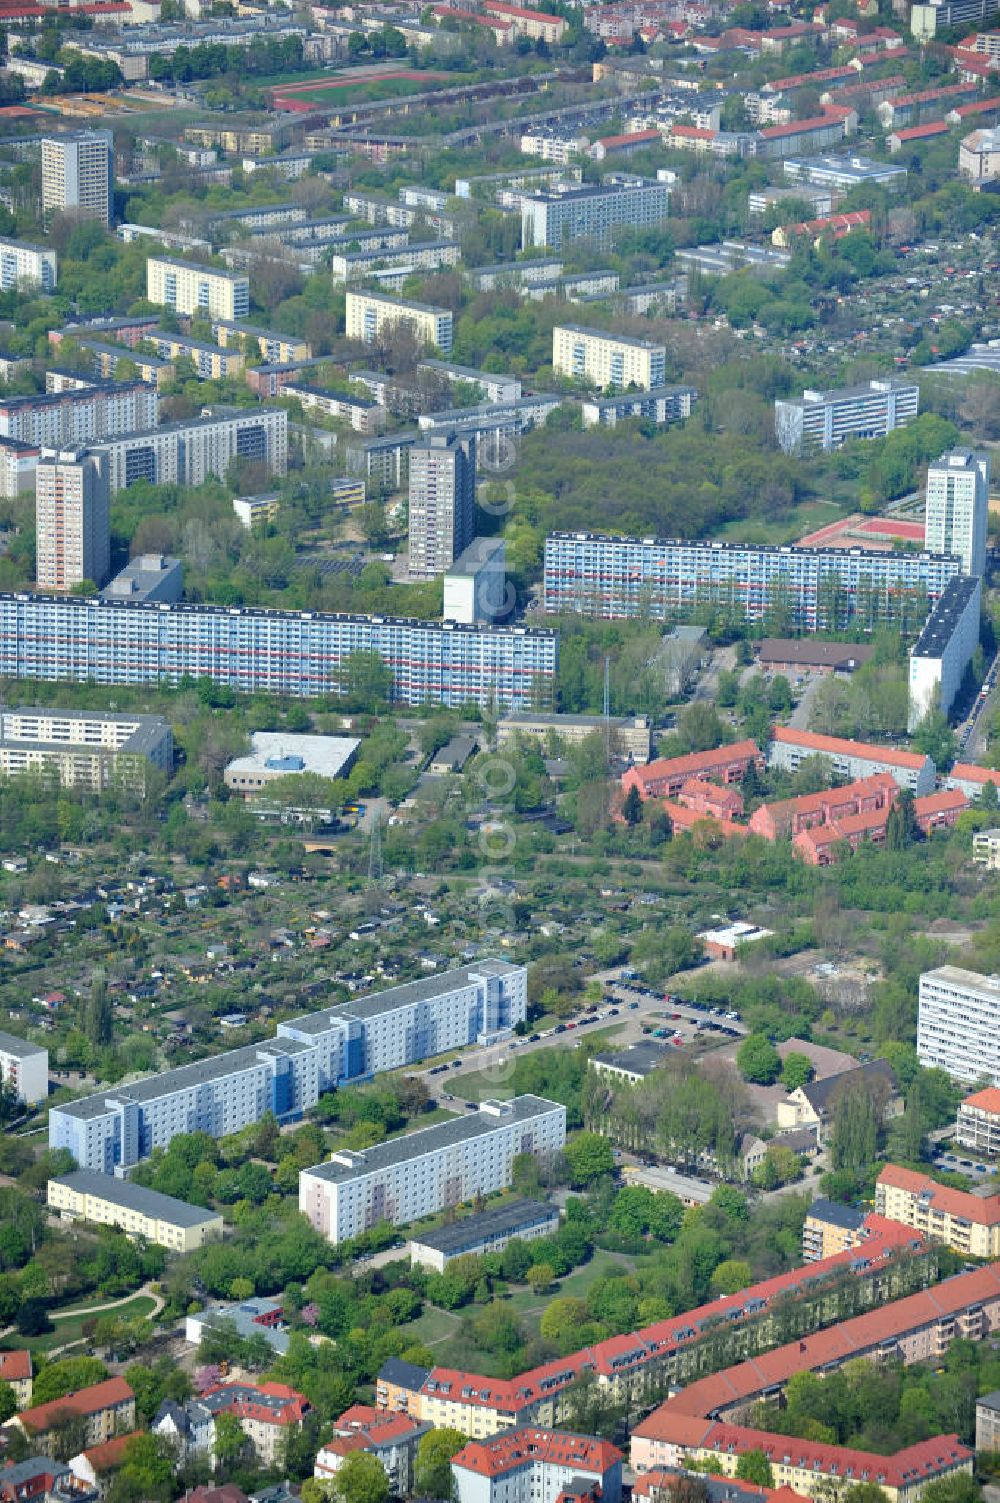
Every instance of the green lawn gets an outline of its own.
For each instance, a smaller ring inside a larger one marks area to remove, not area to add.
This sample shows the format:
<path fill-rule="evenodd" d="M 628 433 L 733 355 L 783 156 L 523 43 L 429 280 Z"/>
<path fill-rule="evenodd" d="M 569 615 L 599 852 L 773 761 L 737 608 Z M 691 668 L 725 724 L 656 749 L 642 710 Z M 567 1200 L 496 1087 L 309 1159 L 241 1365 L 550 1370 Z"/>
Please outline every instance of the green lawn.
<path fill-rule="evenodd" d="M 0 1347 L 7 1349 L 28 1349 L 34 1352 L 48 1352 L 53 1348 L 84 1340 L 83 1325 L 86 1320 L 99 1318 L 100 1313 L 105 1313 L 130 1319 L 150 1315 L 155 1307 L 155 1301 L 148 1295 L 136 1295 L 131 1299 L 106 1312 L 99 1312 L 92 1317 L 85 1314 L 87 1306 L 80 1308 L 54 1312 L 53 1319 L 53 1330 L 37 1337 L 24 1337 L 15 1332 L 0 1340 Z M 100 1296 L 96 1296 L 88 1303 L 96 1305 L 104 1302 Z"/>
<path fill-rule="evenodd" d="M 287 96 L 292 99 L 301 100 L 335 110 L 341 106 L 371 102 L 425 92 L 453 84 L 450 76 L 447 81 L 439 79 L 374 78 L 336 87 L 326 87 L 318 86 L 314 89 L 297 90 Z M 456 74 L 454 80 L 456 85 L 462 82 L 462 75 Z M 404 59 L 400 64 L 401 69 L 410 66 Z"/>
<path fill-rule="evenodd" d="M 832 501 L 814 500 L 806 502 L 777 518 L 735 519 L 719 529 L 718 535 L 722 540 L 760 545 L 768 544 L 776 545 L 795 541 L 804 534 L 836 521 L 858 507 L 846 508 Z"/>
<path fill-rule="evenodd" d="M 478 1102 L 490 1098 L 509 1099 L 514 1093 L 510 1066 L 518 1059 L 518 1051 L 503 1055 L 504 1063 L 492 1071 L 457 1072 L 452 1076 L 450 1090 L 460 1099 Z M 579 1035 L 575 1029 L 555 1038 L 551 1047 L 564 1049 L 573 1047 L 578 1037 L 605 1043 L 622 1031 L 625 1023 L 618 1023 L 599 1029 L 586 1029 Z"/>

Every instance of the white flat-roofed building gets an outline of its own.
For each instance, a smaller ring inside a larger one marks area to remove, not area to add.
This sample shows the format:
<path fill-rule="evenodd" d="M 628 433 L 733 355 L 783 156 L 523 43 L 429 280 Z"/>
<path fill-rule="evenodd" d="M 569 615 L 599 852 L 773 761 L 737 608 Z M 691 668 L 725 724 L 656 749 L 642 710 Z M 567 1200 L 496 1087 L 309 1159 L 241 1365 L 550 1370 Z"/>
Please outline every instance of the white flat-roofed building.
<path fill-rule="evenodd" d="M 897 377 L 885 377 L 854 387 L 823 391 L 806 389 L 801 400 L 775 400 L 775 429 L 779 444 L 785 452 L 815 448 L 828 451 L 849 440 L 882 437 L 916 418 L 919 406 L 919 388 L 916 383 Z"/>
<path fill-rule="evenodd" d="M 420 361 L 417 371 L 429 371 L 444 378 L 452 385 L 459 383 L 478 386 L 481 390 L 485 401 L 503 403 L 518 400 L 522 395 L 522 384 L 519 378 L 434 359 Z"/>
<path fill-rule="evenodd" d="M 452 311 L 378 293 L 349 289 L 346 296 L 346 336 L 374 344 L 386 329 L 400 323 L 409 323 L 419 339 L 447 354 L 452 348 Z"/>
<path fill-rule="evenodd" d="M 963 575 L 952 579 L 929 616 L 918 640 L 911 649 L 909 663 L 909 690 L 908 729 L 911 734 L 932 709 L 948 716 L 980 639 L 982 582 L 980 578 Z"/>
<path fill-rule="evenodd" d="M 626 393 L 619 396 L 590 398 L 582 403 L 582 419 L 584 428 L 596 426 L 614 427 L 620 421 L 639 419 L 662 425 L 683 420 L 690 415 L 697 393 L 693 387 L 657 387 L 643 393 Z"/>
<path fill-rule="evenodd" d="M 571 242 L 583 239 L 592 240 L 602 248 L 608 248 L 621 228 L 646 229 L 661 226 L 669 217 L 670 186 L 662 183 L 637 182 L 632 183 L 547 190 L 523 197 L 521 205 L 522 221 L 522 244 L 524 248 L 545 247 L 558 251 Z"/>
<path fill-rule="evenodd" d="M 1000 1085 L 1000 977 L 980 974 L 954 965 L 945 965 L 920 975 L 917 1049 L 920 1062 L 925 1068 L 941 1068 L 954 1079 L 974 1083 L 985 1077 L 993 1087 Z"/>
<path fill-rule="evenodd" d="M 154 1147 L 166 1147 L 175 1135 L 201 1130 L 215 1137 L 229 1135 L 273 1112 L 279 1121 L 295 1119 L 315 1104 L 321 1094 L 346 1082 L 409 1066 L 431 1055 L 506 1037 L 527 1014 L 526 969 L 501 960 L 486 959 L 474 965 L 430 976 L 280 1023 L 275 1037 L 83 1098 L 49 1111 L 49 1146 L 68 1148 L 80 1166 L 108 1174 L 148 1156 Z"/>
<path fill-rule="evenodd" d="M 111 131 L 86 130 L 42 139 L 42 209 L 46 217 L 56 212 L 68 212 L 94 218 L 106 226 L 111 224 L 113 201 L 113 139 Z"/>
<path fill-rule="evenodd" d="M 845 191 L 858 186 L 879 186 L 899 190 L 905 183 L 908 169 L 898 165 L 875 161 L 855 154 L 844 156 L 787 156 L 783 162 L 783 171 L 786 178 L 794 182 L 803 182 Z"/>
<path fill-rule="evenodd" d="M 552 368 L 559 374 L 572 378 L 585 380 L 602 389 L 611 386 L 622 392 L 631 386 L 645 391 L 663 386 L 665 371 L 665 346 L 648 341 L 575 325 L 557 325 L 553 330 Z"/>
<path fill-rule="evenodd" d="M 480 537 L 473 540 L 445 571 L 443 594 L 443 619 L 466 623 L 492 622 L 506 610 L 505 542 L 502 537 Z"/>
<path fill-rule="evenodd" d="M 232 321 L 246 318 L 249 312 L 249 279 L 244 275 L 175 258 L 150 256 L 147 261 L 147 299 L 152 303 L 171 308 L 180 314 Z"/>
<path fill-rule="evenodd" d="M 994 827 L 984 830 L 976 831 L 973 836 L 972 860 L 975 864 L 992 871 L 1000 870 L 1000 827 Z"/>
<path fill-rule="evenodd" d="M 252 749 L 249 754 L 235 759 L 225 767 L 224 780 L 226 786 L 248 798 L 256 796 L 277 778 L 308 773 L 331 779 L 345 777 L 353 764 L 361 744 L 358 738 L 296 734 L 280 732 L 254 732 L 251 737 Z"/>
<path fill-rule="evenodd" d="M 14 438 L 0 438 L 0 496 L 6 499 L 14 499 L 26 493 L 34 491 L 36 470 L 41 454 L 41 446 Z"/>
<path fill-rule="evenodd" d="M 181 599 L 183 588 L 183 564 L 178 558 L 156 554 L 141 554 L 133 558 L 109 583 L 101 593 L 103 598 L 149 602 L 175 602 Z"/>
<path fill-rule="evenodd" d="M 478 1111 L 361 1151 L 341 1150 L 325 1163 L 299 1172 L 299 1207 L 316 1230 L 336 1245 L 384 1221 L 399 1227 L 451 1205 L 509 1187 L 514 1157 L 524 1152 L 542 1156 L 558 1152 L 566 1142 L 566 1107 L 535 1096 L 525 1095 L 506 1102 L 484 1101 Z"/>
<path fill-rule="evenodd" d="M 47 1204 L 61 1219 L 116 1227 L 132 1238 L 139 1238 L 176 1252 L 188 1252 L 222 1236 L 224 1225 L 221 1214 L 106 1174 L 83 1169 L 48 1180 Z"/>
<path fill-rule="evenodd" d="M 408 512 L 408 568 L 411 577 L 432 578 L 448 569 L 472 542 L 475 535 L 476 501 L 476 436 L 434 429 L 426 434 L 410 450 Z"/>
<path fill-rule="evenodd" d="M 57 252 L 44 247 L 7 238 L 0 238 L 0 288 L 4 291 L 37 288 L 45 292 L 53 292 L 57 283 Z"/>
<path fill-rule="evenodd" d="M 112 496 L 140 479 L 155 484 L 201 485 L 210 475 L 222 479 L 233 459 L 240 458 L 263 461 L 271 475 L 286 474 L 288 417 L 286 409 L 258 407 L 153 427 L 140 422 L 92 446 L 94 452 L 107 456 L 109 489 Z"/>
<path fill-rule="evenodd" d="M 334 281 L 346 282 L 385 270 L 404 269 L 409 273 L 433 271 L 458 264 L 460 257 L 459 243 L 450 239 L 404 245 L 398 249 L 365 250 L 361 249 L 338 252 L 330 258 L 330 269 Z"/>
<path fill-rule="evenodd" d="M 64 375 L 50 370 L 46 378 L 57 388 L 30 395 L 0 398 L 0 436 L 39 446 L 59 448 L 88 444 L 153 426 L 158 419 L 158 397 L 155 388 L 142 382 L 116 383 L 78 378 L 72 385 Z"/>
<path fill-rule="evenodd" d="M 527 1242 L 551 1235 L 558 1230 L 560 1220 L 559 1207 L 541 1201 L 525 1199 L 494 1207 L 458 1220 L 430 1232 L 419 1233 L 409 1240 L 408 1250 L 411 1263 L 442 1273 L 454 1258 L 467 1255 L 479 1256 L 500 1251 L 512 1240 Z"/>
<path fill-rule="evenodd" d="M 925 510 L 925 546 L 930 552 L 955 555 L 961 559 L 964 573 L 981 578 L 986 570 L 987 531 L 990 478 L 990 455 L 984 450 L 957 449 L 943 455 L 928 467 Z"/>
<path fill-rule="evenodd" d="M 160 716 L 36 707 L 0 707 L 0 773 L 10 776 L 36 770 L 53 769 L 63 784 L 98 792 L 119 780 L 142 785 L 148 764 L 169 772 L 173 761 L 172 731 L 169 723 Z"/>
<path fill-rule="evenodd" d="M 39 588 L 49 590 L 67 590 L 86 581 L 102 586 L 110 573 L 110 500 L 106 466 L 100 457 L 83 449 L 43 450 L 35 472 L 36 571 Z"/>
<path fill-rule="evenodd" d="M 0 1030 L 0 1081 L 13 1089 L 19 1099 L 30 1106 L 46 1099 L 48 1092 L 48 1049 Z"/>

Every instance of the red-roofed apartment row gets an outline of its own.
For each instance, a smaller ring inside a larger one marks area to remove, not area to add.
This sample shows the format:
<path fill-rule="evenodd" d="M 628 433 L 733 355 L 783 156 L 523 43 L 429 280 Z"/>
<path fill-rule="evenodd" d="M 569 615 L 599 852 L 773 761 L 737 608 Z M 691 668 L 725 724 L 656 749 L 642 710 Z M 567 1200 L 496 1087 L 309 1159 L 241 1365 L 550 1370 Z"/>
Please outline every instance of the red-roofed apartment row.
<path fill-rule="evenodd" d="M 598 1497 L 602 1503 L 620 1503 L 623 1455 L 609 1442 L 565 1432 L 525 1427 L 502 1432 L 482 1441 L 471 1441 L 452 1458 L 452 1473 L 457 1503 L 557 1503 L 560 1498 Z"/>
<path fill-rule="evenodd" d="M 860 1356 L 872 1361 L 937 1362 L 956 1338 L 978 1340 L 1000 1327 L 1000 1265 L 993 1263 L 774 1350 L 688 1385 L 633 1430 L 630 1460 L 637 1474 L 718 1455 L 725 1475 L 733 1475 L 741 1453 L 761 1449 L 770 1460 L 777 1483 L 813 1497 L 827 1493 L 831 1482 L 840 1485 L 870 1481 L 883 1488 L 893 1503 L 911 1503 L 928 1481 L 971 1468 L 972 1453 L 953 1435 L 939 1436 L 888 1457 L 765 1433 L 742 1424 L 758 1401 L 779 1396 L 790 1377 L 802 1371 L 828 1372 Z"/>
<path fill-rule="evenodd" d="M 992 1086 L 966 1097 L 959 1106 L 956 1125 L 956 1142 L 979 1157 L 996 1158 L 1000 1153 L 1000 1089 Z"/>
<path fill-rule="evenodd" d="M 943 1186 L 922 1173 L 888 1163 L 876 1181 L 876 1203 L 879 1213 L 922 1232 L 930 1239 L 942 1242 L 961 1254 L 982 1258 L 996 1258 L 1000 1253 L 1000 1194 L 970 1193 Z"/>
<path fill-rule="evenodd" d="M 764 761 L 761 751 L 753 740 L 743 740 L 709 751 L 699 752 L 673 758 L 655 760 L 645 765 L 629 768 L 621 779 L 622 792 L 626 795 L 630 787 L 636 787 L 642 799 L 676 797 L 690 777 L 696 776 L 725 784 L 740 783 L 751 767 L 762 773 Z"/>
<path fill-rule="evenodd" d="M 567 24 L 564 19 L 558 16 L 519 7 L 502 0 L 484 0 L 482 8 L 486 13 L 506 19 L 511 22 L 516 33 L 532 40 L 544 40 L 548 43 L 557 43 L 561 41 Z"/>
<path fill-rule="evenodd" d="M 916 796 L 934 792 L 936 777 L 935 765 L 930 757 L 892 747 L 871 744 L 785 727 L 776 727 L 773 732 L 768 755 L 769 764 L 794 772 L 807 757 L 818 756 L 826 760 L 835 774 L 853 780 L 867 778 L 882 772 L 890 772 L 900 787 L 910 789 Z"/>
<path fill-rule="evenodd" d="M 451 1426 L 476 1439 L 483 1439 L 509 1426 L 555 1426 L 565 1421 L 565 1394 L 576 1377 L 588 1372 L 618 1400 L 637 1374 L 677 1378 L 684 1372 L 684 1349 L 698 1342 L 704 1326 L 727 1320 L 733 1322 L 760 1317 L 777 1297 L 808 1289 L 816 1281 L 844 1272 L 878 1280 L 880 1268 L 892 1264 L 898 1252 L 920 1246 L 922 1240 L 909 1230 L 877 1216 L 865 1219 L 865 1246 L 790 1271 L 705 1306 L 626 1335 L 610 1338 L 506 1380 L 440 1367 L 428 1370 L 390 1358 L 377 1377 L 376 1400 L 379 1409 L 397 1411 L 438 1426 Z"/>

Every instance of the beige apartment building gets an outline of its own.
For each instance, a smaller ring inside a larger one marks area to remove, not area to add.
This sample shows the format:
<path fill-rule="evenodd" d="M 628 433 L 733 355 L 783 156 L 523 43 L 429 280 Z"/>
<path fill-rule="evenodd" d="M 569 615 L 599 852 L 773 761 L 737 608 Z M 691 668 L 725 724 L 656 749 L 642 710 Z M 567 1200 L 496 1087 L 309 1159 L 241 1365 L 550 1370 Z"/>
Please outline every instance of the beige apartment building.
<path fill-rule="evenodd" d="M 152 303 L 169 307 L 180 314 L 232 321 L 245 318 L 249 311 L 249 280 L 247 276 L 174 258 L 150 256 L 147 261 L 147 299 Z"/>
<path fill-rule="evenodd" d="M 604 735 L 607 730 L 610 734 L 613 753 L 642 764 L 649 762 L 651 747 L 650 721 L 648 716 L 612 717 L 607 720 L 602 716 L 524 712 L 510 714 L 500 719 L 497 726 L 497 745 L 502 747 L 520 735 L 545 743 L 551 735 L 567 745 L 577 745 L 594 733 Z"/>
<path fill-rule="evenodd" d="M 48 1181 L 47 1204 L 61 1219 L 115 1227 L 133 1239 L 140 1238 L 175 1252 L 190 1252 L 223 1235 L 224 1222 L 221 1215 L 131 1182 L 89 1170 L 78 1170 Z"/>
<path fill-rule="evenodd" d="M 1000 1154 L 1000 1088 L 989 1087 L 967 1097 L 959 1106 L 956 1125 L 956 1139 L 960 1146 L 980 1157 L 995 1158 Z"/>
<path fill-rule="evenodd" d="M 876 1184 L 876 1212 L 921 1232 L 928 1238 L 945 1244 L 958 1253 L 984 1259 L 1000 1258 L 1000 1194 L 958 1191 L 941 1185 L 922 1174 L 890 1163 L 881 1173 Z"/>
<path fill-rule="evenodd" d="M 87 580 L 101 587 L 110 574 L 110 504 L 106 469 L 98 457 L 83 450 L 43 450 L 35 472 L 36 523 L 36 574 L 40 591 L 67 591 Z"/>
<path fill-rule="evenodd" d="M 402 323 L 410 324 L 419 339 L 446 354 L 450 352 L 452 345 L 452 311 L 374 292 L 348 290 L 346 297 L 346 333 L 348 338 L 374 344 L 391 326 Z"/>
<path fill-rule="evenodd" d="M 632 387 L 646 390 L 663 384 L 665 379 L 665 347 L 642 339 L 635 339 L 574 325 L 554 326 L 552 363 L 555 373 L 574 379 L 582 379 L 601 389 L 610 388 L 625 390 Z"/>

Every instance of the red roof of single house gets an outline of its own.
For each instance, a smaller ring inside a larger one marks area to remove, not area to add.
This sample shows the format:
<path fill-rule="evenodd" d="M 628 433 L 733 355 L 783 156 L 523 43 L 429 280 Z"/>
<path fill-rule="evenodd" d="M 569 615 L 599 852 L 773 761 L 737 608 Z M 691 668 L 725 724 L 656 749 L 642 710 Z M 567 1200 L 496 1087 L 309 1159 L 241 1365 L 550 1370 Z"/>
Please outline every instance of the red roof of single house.
<path fill-rule="evenodd" d="M 876 1183 L 928 1198 L 932 1210 L 945 1213 L 984 1226 L 1000 1226 L 1000 1194 L 983 1197 L 941 1185 L 927 1176 L 894 1164 L 888 1164 L 879 1175 Z"/>
<path fill-rule="evenodd" d="M 939 135 L 947 132 L 949 128 L 945 121 L 935 121 L 897 130 L 892 133 L 893 138 L 900 142 L 905 142 Z"/>
<path fill-rule="evenodd" d="M 968 799 L 962 791 L 957 789 L 942 789 L 932 794 L 919 797 L 914 800 L 914 814 L 918 818 L 953 810 L 960 811 L 968 807 Z"/>
<path fill-rule="evenodd" d="M 144 1432 L 133 1431 L 126 1434 L 118 1435 L 107 1441 L 88 1448 L 83 1452 L 95 1473 L 99 1474 L 116 1469 L 122 1464 L 128 1444 Z"/>
<path fill-rule="evenodd" d="M 713 129 L 684 124 L 672 124 L 670 128 L 670 137 L 679 137 L 683 139 L 714 140 L 718 133 Z"/>
<path fill-rule="evenodd" d="M 801 747 L 813 752 L 847 756 L 893 765 L 918 771 L 924 768 L 928 761 L 927 756 L 891 747 L 865 743 L 849 739 L 827 736 L 818 733 L 778 726 L 773 730 L 773 739 L 776 743 Z"/>
<path fill-rule="evenodd" d="M 486 1477 L 494 1478 L 521 1466 L 530 1458 L 537 1462 L 602 1474 L 623 1459 L 621 1452 L 609 1442 L 582 1435 L 525 1427 L 501 1432 L 487 1440 L 470 1442 L 453 1457 L 453 1465 Z"/>
<path fill-rule="evenodd" d="M 677 778 L 708 771 L 721 765 L 726 765 L 743 760 L 754 760 L 760 756 L 759 748 L 752 739 L 726 744 L 713 750 L 691 753 L 673 758 L 659 759 L 629 770 L 644 783 L 656 782 L 666 778 Z"/>
<path fill-rule="evenodd" d="M 1000 1088 L 989 1087 L 970 1095 L 962 1101 L 960 1105 L 995 1115 L 1000 1115 Z"/>
<path fill-rule="evenodd" d="M 831 108 L 830 112 L 818 117 L 792 121 L 782 125 L 775 125 L 764 128 L 760 133 L 765 139 L 776 139 L 786 136 L 818 130 L 824 127 L 828 128 L 838 123 L 844 116 L 838 116 Z"/>
<path fill-rule="evenodd" d="M 1000 97 L 995 96 L 987 99 L 969 102 L 955 107 L 953 113 L 964 119 L 970 115 L 990 111 L 1000 110 Z"/>
<path fill-rule="evenodd" d="M 134 1399 L 134 1392 L 122 1378 L 114 1377 L 102 1382 L 82 1388 L 73 1393 L 24 1411 L 19 1416 L 19 1421 L 26 1429 L 36 1432 L 44 1432 L 56 1423 L 60 1417 L 69 1414 L 76 1416 L 88 1416 Z"/>
<path fill-rule="evenodd" d="M 29 1350 L 15 1350 L 11 1351 L 0 1352 L 0 1381 L 11 1383 L 30 1379 L 33 1374 L 32 1357 Z"/>

